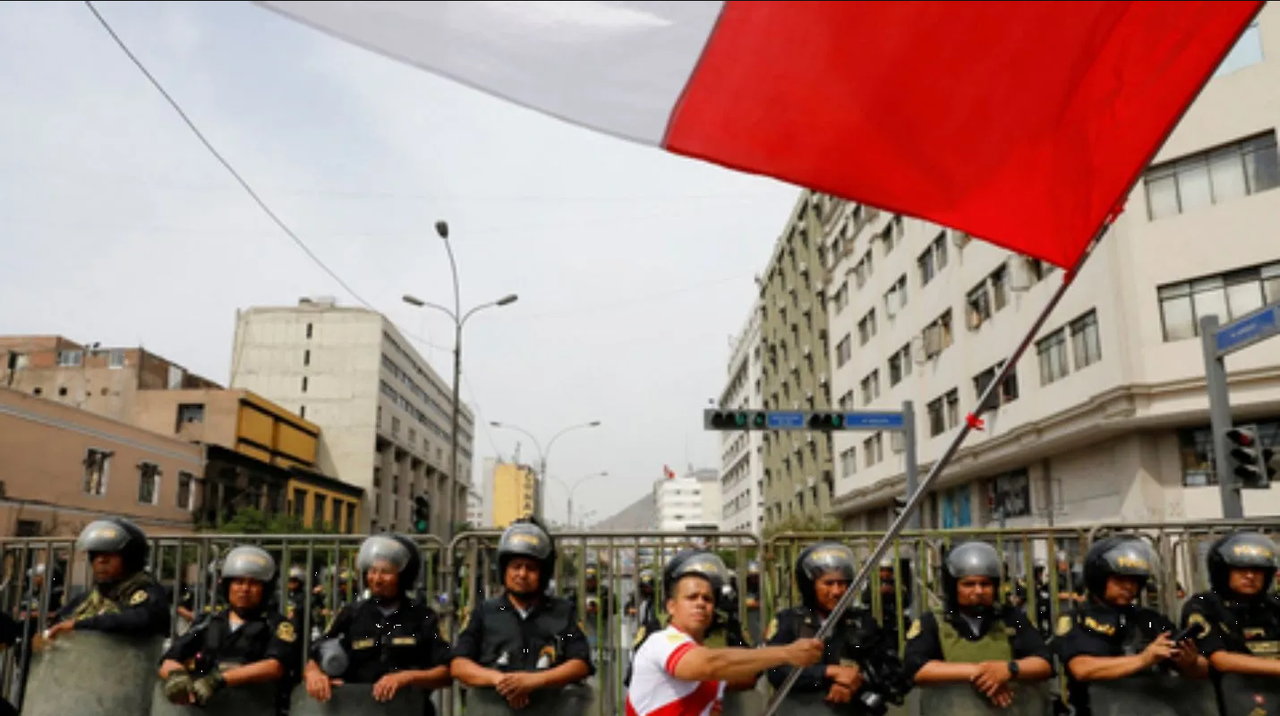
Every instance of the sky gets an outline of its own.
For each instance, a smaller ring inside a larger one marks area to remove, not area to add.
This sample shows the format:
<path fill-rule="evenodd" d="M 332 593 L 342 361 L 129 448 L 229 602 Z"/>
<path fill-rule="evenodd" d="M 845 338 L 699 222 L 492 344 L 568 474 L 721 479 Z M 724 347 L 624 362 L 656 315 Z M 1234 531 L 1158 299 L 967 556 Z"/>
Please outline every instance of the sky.
<path fill-rule="evenodd" d="M 447 382 L 451 372 L 452 326 L 447 318 L 401 303 L 405 292 L 441 304 L 453 300 L 447 256 L 432 224 L 447 219 L 459 268 L 463 309 L 516 292 L 518 303 L 474 315 L 464 333 L 463 399 L 478 412 L 475 481 L 486 457 L 537 459 L 533 444 L 519 433 L 488 427 L 489 420 L 518 425 L 545 442 L 566 426 L 599 419 L 602 427 L 566 434 L 548 454 L 550 474 L 570 484 L 601 470 L 610 475 L 585 481 L 575 494 L 575 513 L 605 518 L 647 493 L 664 468 L 719 467 L 719 438 L 702 430 L 702 410 L 723 388 L 731 338 L 745 323 L 755 295 L 754 274 L 762 271 L 799 191 L 793 186 L 676 156 L 575 127 L 349 45 L 245 2 L 203 3 L 98 2 L 95 6 L 207 137 L 308 247 L 360 296 L 350 295 L 262 212 L 123 54 L 81 2 L 0 3 L 0 334 L 61 334 L 75 341 L 144 347 L 220 383 L 229 379 L 235 311 L 252 306 L 294 305 L 301 296 L 336 296 L 342 305 L 371 304 L 398 324 Z M 563 519 L 566 495 L 552 480 L 548 516 Z"/>

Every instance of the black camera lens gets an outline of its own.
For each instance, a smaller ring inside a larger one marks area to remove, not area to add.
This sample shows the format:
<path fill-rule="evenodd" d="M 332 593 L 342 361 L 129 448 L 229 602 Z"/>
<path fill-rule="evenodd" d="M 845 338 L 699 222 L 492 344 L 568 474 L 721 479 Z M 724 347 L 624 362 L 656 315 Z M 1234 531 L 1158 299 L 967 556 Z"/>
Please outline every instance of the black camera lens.
<path fill-rule="evenodd" d="M 863 691 L 859 696 L 859 700 L 863 706 L 866 713 L 870 716 L 885 716 L 888 709 L 886 702 L 882 695 L 876 692 L 870 691 Z"/>

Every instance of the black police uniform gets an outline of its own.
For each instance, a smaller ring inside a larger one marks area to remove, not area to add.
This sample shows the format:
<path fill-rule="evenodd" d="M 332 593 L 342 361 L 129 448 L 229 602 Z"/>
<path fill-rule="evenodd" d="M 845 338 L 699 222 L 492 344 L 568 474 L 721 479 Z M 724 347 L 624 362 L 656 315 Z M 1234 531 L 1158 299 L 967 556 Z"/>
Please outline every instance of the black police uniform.
<path fill-rule="evenodd" d="M 1075 711 L 1076 716 L 1092 716 L 1089 698 L 1089 683 L 1076 681 L 1069 667 L 1070 661 L 1077 656 L 1118 657 L 1129 656 L 1140 653 L 1162 633 L 1174 634 L 1177 630 L 1171 620 L 1156 611 L 1141 606 L 1119 609 L 1092 599 L 1079 606 L 1073 615 L 1064 615 L 1059 618 L 1054 644 L 1068 677 L 1068 701 Z"/>
<path fill-rule="evenodd" d="M 107 633 L 136 636 L 152 635 L 167 636 L 170 629 L 170 610 L 164 588 L 144 574 L 138 574 L 119 583 L 105 587 L 97 586 L 88 593 L 72 598 L 58 613 L 56 622 L 74 618 L 76 630 L 89 630 Z"/>
<path fill-rule="evenodd" d="M 1196 644 L 1201 654 L 1208 658 L 1218 651 L 1280 660 L 1280 595 L 1272 594 L 1256 600 L 1225 599 L 1213 590 L 1193 595 L 1183 607 L 1182 620 L 1184 627 L 1197 632 Z M 1235 696 L 1243 696 L 1247 701 L 1261 695 L 1266 702 L 1280 695 L 1280 680 L 1263 677 L 1233 677 L 1230 684 L 1223 684 L 1228 676 L 1212 668 L 1210 674 L 1214 682 L 1220 710 L 1226 716 L 1250 712 L 1249 704 L 1240 702 Z"/>
<path fill-rule="evenodd" d="M 535 671 L 556 667 L 574 659 L 580 660 L 588 666 L 589 676 L 595 673 L 588 641 L 574 603 L 568 599 L 545 596 L 539 597 L 526 615 L 521 615 L 507 594 L 484 600 L 476 610 L 468 615 L 452 649 L 452 656 L 466 658 L 483 667 L 506 673 Z"/>
<path fill-rule="evenodd" d="M 1039 633 L 1028 621 L 1022 611 L 1005 604 L 995 608 L 993 617 L 975 620 L 977 627 L 958 611 L 936 613 L 930 612 L 923 613 L 908 633 L 903 656 L 904 667 L 909 678 L 913 678 L 928 662 L 944 660 L 942 643 L 939 628 L 939 619 L 944 620 L 962 638 L 970 642 L 980 641 L 991 629 L 997 619 L 1012 635 L 1009 642 L 1015 661 L 1030 657 L 1040 657 L 1052 664 L 1052 652 Z"/>
<path fill-rule="evenodd" d="M 324 636 L 324 640 L 338 638 L 350 658 L 347 670 L 342 675 L 330 675 L 349 683 L 374 683 L 389 673 L 407 670 L 425 670 L 448 665 L 450 658 L 450 646 L 440 635 L 438 619 L 434 611 L 421 602 L 403 599 L 396 610 L 388 613 L 373 599 L 362 599 L 344 607 Z M 320 662 L 320 641 L 312 647 L 311 659 Z"/>
<path fill-rule="evenodd" d="M 180 662 L 197 678 L 222 665 L 242 666 L 269 659 L 275 659 L 290 672 L 298 670 L 301 654 L 294 626 L 278 613 L 265 611 L 246 617 L 238 629 L 232 629 L 230 609 L 221 605 L 204 617 L 188 632 L 174 640 L 161 659 Z"/>
<path fill-rule="evenodd" d="M 904 694 L 910 688 L 896 652 L 896 644 L 889 631 L 879 625 L 869 610 L 851 606 L 843 614 L 838 625 L 824 643 L 824 656 L 820 663 L 801 669 L 799 678 L 790 692 L 797 695 L 814 694 L 825 696 L 834 682 L 826 676 L 826 667 L 843 663 L 857 663 L 866 672 L 868 666 L 892 681 L 896 690 Z M 777 614 L 766 630 L 765 639 L 768 646 L 786 645 L 803 638 L 815 637 L 824 619 L 813 609 L 802 606 L 785 609 Z M 768 681 L 776 688 L 781 687 L 793 668 L 785 665 L 770 669 L 767 673 Z M 840 708 L 847 713 L 864 713 L 857 701 Z"/>

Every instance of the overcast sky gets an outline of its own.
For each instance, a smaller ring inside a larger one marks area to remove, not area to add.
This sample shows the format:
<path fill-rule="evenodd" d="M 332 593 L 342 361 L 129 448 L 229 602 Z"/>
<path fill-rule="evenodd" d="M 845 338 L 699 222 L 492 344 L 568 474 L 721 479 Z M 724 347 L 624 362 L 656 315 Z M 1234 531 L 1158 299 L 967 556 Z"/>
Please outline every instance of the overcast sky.
<path fill-rule="evenodd" d="M 492 420 L 514 423 L 545 439 L 566 426 L 598 418 L 603 427 L 562 437 L 550 454 L 550 472 L 569 482 L 606 469 L 612 476 L 582 484 L 574 511 L 607 516 L 647 492 L 664 467 L 719 466 L 719 440 L 701 430 L 701 411 L 723 386 L 730 336 L 744 324 L 754 295 L 753 274 L 762 270 L 798 191 L 792 186 L 665 154 L 568 125 L 350 46 L 243 2 L 194 4 L 100 2 L 97 7 L 200 128 L 322 260 L 405 331 L 434 343 L 417 346 L 448 381 L 452 330 L 448 320 L 401 304 L 403 292 L 444 304 L 452 299 L 447 258 L 431 227 L 441 217 L 451 222 L 465 307 L 515 291 L 519 303 L 473 317 L 464 340 L 464 397 L 479 413 L 476 479 L 484 456 L 509 455 L 520 440 L 525 461 L 536 455 L 525 437 L 486 426 Z M 358 304 L 260 211 L 107 36 L 82 3 L 0 3 L 0 334 L 62 334 L 74 340 L 144 347 L 223 383 L 228 380 L 235 310 L 256 305 L 292 305 L 302 295 L 335 295 L 346 305 Z M 551 517 L 562 518 L 565 494 L 551 487 Z"/>

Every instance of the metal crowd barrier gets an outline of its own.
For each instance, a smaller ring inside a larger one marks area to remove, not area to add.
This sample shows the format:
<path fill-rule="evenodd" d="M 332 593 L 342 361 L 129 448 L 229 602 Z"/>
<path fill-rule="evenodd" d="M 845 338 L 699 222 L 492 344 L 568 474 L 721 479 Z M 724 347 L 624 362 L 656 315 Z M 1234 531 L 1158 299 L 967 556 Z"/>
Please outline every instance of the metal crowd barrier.
<path fill-rule="evenodd" d="M 835 540 L 847 544 L 861 557 L 872 551 L 878 532 L 786 533 L 763 540 L 750 533 L 688 533 L 556 532 L 554 536 L 559 556 L 553 577 L 557 595 L 573 595 L 587 631 L 598 673 L 592 678 L 591 716 L 611 716 L 624 710 L 624 683 L 637 625 L 625 606 L 636 593 L 636 577 L 642 568 L 652 569 L 659 579 L 666 562 L 680 550 L 694 546 L 716 550 L 737 577 L 737 613 L 753 643 L 759 643 L 765 626 L 777 611 L 800 603 L 791 572 L 800 550 L 818 540 Z M 1073 575 L 1092 541 L 1117 531 L 1147 536 L 1160 558 L 1161 574 L 1154 591 L 1143 596 L 1147 603 L 1176 619 L 1185 597 L 1208 587 L 1203 557 L 1212 541 L 1236 529 L 1253 529 L 1280 538 L 1280 525 L 1274 520 L 1227 521 L 1035 528 L 927 530 L 905 532 L 895 543 L 883 573 L 874 572 L 862 603 L 903 644 L 910 616 L 941 604 L 940 568 L 945 551 L 960 540 L 986 540 L 998 549 L 1008 569 L 1004 599 L 1018 597 L 1032 622 L 1050 629 L 1072 607 Z M 299 635 L 306 650 L 342 606 L 359 597 L 363 589 L 354 561 L 362 536 L 272 535 L 153 536 L 151 570 L 170 593 L 174 635 L 189 626 L 179 610 L 185 592 L 191 593 L 187 603 L 196 617 L 216 599 L 211 569 L 231 547 L 257 544 L 275 555 L 282 573 L 275 599 L 284 612 L 290 566 L 303 567 L 303 592 L 318 594 L 301 616 Z M 74 536 L 0 539 L 0 609 L 20 620 L 21 638 L 0 660 L 0 693 L 18 706 L 29 665 L 31 639 L 50 624 L 59 602 L 87 589 L 90 581 L 86 556 L 74 550 Z M 500 592 L 501 583 L 496 566 L 497 529 L 462 533 L 447 545 L 433 536 L 414 536 L 424 560 L 416 591 L 440 612 L 443 633 L 452 641 L 460 625 L 459 613 Z M 463 714 L 461 688 L 441 695 L 440 716 Z M 746 589 L 747 564 L 760 563 L 759 592 L 749 608 Z M 595 594 L 587 593 L 586 565 L 596 564 L 600 583 Z M 1036 584 L 1038 566 L 1049 589 L 1047 606 Z"/>

